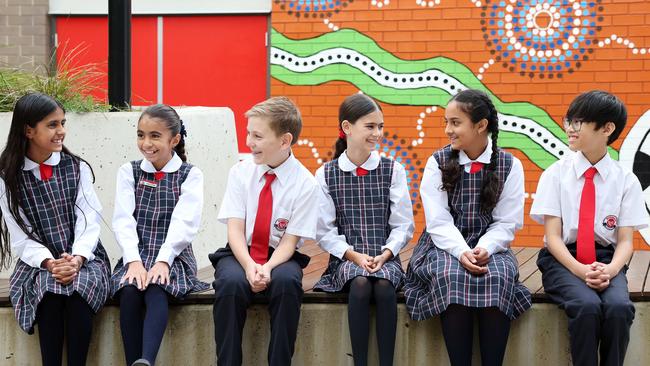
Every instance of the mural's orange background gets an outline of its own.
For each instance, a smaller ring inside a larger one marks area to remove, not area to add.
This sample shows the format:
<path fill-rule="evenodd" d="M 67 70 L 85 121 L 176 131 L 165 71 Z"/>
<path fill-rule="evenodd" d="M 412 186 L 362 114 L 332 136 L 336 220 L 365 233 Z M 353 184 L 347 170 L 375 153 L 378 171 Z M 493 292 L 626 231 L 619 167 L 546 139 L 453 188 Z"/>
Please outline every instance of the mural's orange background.
<path fill-rule="evenodd" d="M 354 29 L 370 37 L 383 49 L 404 60 L 417 60 L 444 56 L 462 63 L 477 74 L 488 60 L 495 57 L 483 37 L 482 24 L 487 18 L 485 4 L 479 8 L 470 0 L 442 0 L 439 5 L 430 0 L 424 8 L 414 0 L 393 0 L 389 1 L 343 1 L 330 12 L 304 12 L 297 18 L 296 3 L 290 8 L 291 1 L 275 1 L 272 16 L 272 28 L 286 37 L 296 40 L 313 38 L 333 31 L 331 24 L 340 29 Z M 637 49 L 650 48 L 650 1 L 609 1 L 605 0 L 592 7 L 598 13 L 593 45 L 574 72 L 563 72 L 561 78 L 523 75 L 517 70 L 512 71 L 497 61 L 482 74 L 484 85 L 504 102 L 529 102 L 545 110 L 559 124 L 570 101 L 580 92 L 592 89 L 603 89 L 614 93 L 626 103 L 629 115 L 627 128 L 611 147 L 618 150 L 630 129 L 645 111 L 650 110 L 650 53 L 633 52 L 630 47 L 611 39 L 612 34 L 634 43 Z M 332 81 L 312 86 L 287 84 L 275 78 L 272 70 L 271 95 L 286 95 L 298 103 L 304 118 L 303 137 L 312 141 L 322 159 L 331 158 L 332 146 L 337 135 L 337 109 L 343 98 L 360 90 L 347 81 Z M 396 137 L 407 145 L 417 136 L 416 121 L 425 110 L 424 106 L 392 105 L 382 103 L 385 121 L 385 132 L 389 138 Z M 423 168 L 430 153 L 448 143 L 442 127 L 443 108 L 438 108 L 424 118 L 423 131 L 427 134 L 423 144 L 411 149 L 417 168 Z M 520 246 L 538 246 L 542 245 L 543 227 L 528 218 L 532 197 L 526 199 L 526 219 L 524 229 L 518 232 L 514 244 Z M 542 170 L 518 150 L 510 150 L 523 162 L 526 176 L 526 193 L 534 193 Z M 313 171 L 320 165 L 313 156 L 312 147 L 298 146 L 293 150 L 303 163 Z M 416 214 L 416 241 L 422 229 L 424 217 L 418 195 L 414 207 Z M 635 236 L 635 247 L 640 250 L 649 248 L 638 232 Z M 612 43 L 599 46 L 598 41 L 610 39 Z"/>

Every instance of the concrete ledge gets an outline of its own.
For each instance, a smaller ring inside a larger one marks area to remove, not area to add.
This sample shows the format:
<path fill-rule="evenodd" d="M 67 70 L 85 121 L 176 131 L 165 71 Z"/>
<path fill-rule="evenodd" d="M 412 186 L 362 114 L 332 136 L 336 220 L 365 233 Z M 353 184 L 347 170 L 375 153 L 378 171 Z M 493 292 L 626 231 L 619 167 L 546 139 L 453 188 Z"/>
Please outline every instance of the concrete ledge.
<path fill-rule="evenodd" d="M 201 229 L 192 246 L 197 260 L 198 268 L 209 266 L 208 254 L 226 243 L 226 225 L 215 224 L 218 211 L 225 189 L 228 171 L 238 160 L 234 115 L 229 108 L 203 107 L 185 107 L 176 109 L 187 127 L 188 134 L 186 150 L 189 162 L 200 168 L 204 174 L 204 202 Z M 137 122 L 141 112 L 88 113 L 81 114 L 67 113 L 66 137 L 65 145 L 92 165 L 96 179 L 94 186 L 103 207 L 102 215 L 104 222 L 101 233 L 101 239 L 114 266 L 121 253 L 111 230 L 111 222 L 113 213 L 116 175 L 118 168 L 128 161 L 142 159 L 142 154 L 137 150 L 136 139 Z M 0 144 L 4 145 L 11 121 L 12 113 L 0 113 Z M 0 271 L 0 279 L 8 279 L 14 267 L 13 263 L 9 270 Z"/>
<path fill-rule="evenodd" d="M 570 365 L 566 316 L 555 305 L 536 303 L 532 308 L 513 323 L 505 361 L 505 365 Z M 343 304 L 311 304 L 303 304 L 296 351 L 293 361 L 293 365 L 352 365 L 347 319 L 347 306 Z M 212 365 L 216 363 L 213 333 L 212 306 L 207 304 L 172 306 L 168 328 L 159 353 L 157 365 Z M 449 365 L 439 323 L 436 318 L 421 322 L 411 321 L 403 304 L 399 304 L 395 364 L 408 366 L 425 365 Z M 109 305 L 96 318 L 88 365 L 123 365 L 124 361 L 119 326 L 119 307 Z M 3 365 L 35 365 L 40 363 L 38 337 L 25 334 L 17 327 L 11 308 L 0 308 L 0 331 L 4 335 L 0 341 L 0 356 Z M 266 365 L 266 351 L 270 334 L 268 313 L 265 305 L 257 304 L 249 309 L 243 350 L 245 355 L 244 365 Z M 636 316 L 631 332 L 631 339 L 625 365 L 645 365 L 650 356 L 650 302 L 636 302 Z M 371 364 L 378 364 L 374 324 L 372 320 L 369 355 Z M 479 364 L 477 339 L 475 339 L 474 354 L 475 364 Z"/>

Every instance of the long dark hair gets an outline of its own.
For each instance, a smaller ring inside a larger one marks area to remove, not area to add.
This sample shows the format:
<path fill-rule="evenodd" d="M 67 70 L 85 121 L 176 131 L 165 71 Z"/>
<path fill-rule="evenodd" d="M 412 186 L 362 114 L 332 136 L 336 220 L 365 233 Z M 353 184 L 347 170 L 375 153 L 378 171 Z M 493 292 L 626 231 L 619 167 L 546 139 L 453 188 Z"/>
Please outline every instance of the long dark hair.
<path fill-rule="evenodd" d="M 340 132 L 342 129 L 342 122 L 347 120 L 350 124 L 355 124 L 357 120 L 367 115 L 376 111 L 381 111 L 381 107 L 370 97 L 364 94 L 356 93 L 345 98 L 339 108 L 338 126 Z M 338 158 L 347 148 L 347 143 L 346 139 L 339 136 L 335 143 L 335 150 L 334 159 Z"/>
<path fill-rule="evenodd" d="M 501 183 L 496 171 L 497 167 L 498 150 L 497 143 L 499 130 L 498 127 L 498 115 L 497 111 L 488 95 L 482 91 L 469 89 L 460 92 L 450 99 L 449 103 L 456 102 L 461 110 L 466 113 L 474 124 L 478 123 L 485 118 L 488 121 L 487 132 L 491 134 L 492 146 L 492 151 L 490 162 L 486 167 L 480 195 L 481 208 L 483 212 L 491 212 L 496 205 L 498 197 L 499 187 Z M 440 167 L 442 174 L 442 189 L 448 192 L 453 190 L 461 176 L 462 168 L 458 162 L 459 151 L 452 149 L 451 157 L 447 163 Z"/>
<path fill-rule="evenodd" d="M 21 172 L 29 144 L 25 134 L 27 126 L 34 128 L 50 114 L 59 109 L 66 113 L 63 105 L 51 97 L 41 93 L 31 93 L 23 96 L 16 103 L 13 111 L 12 120 L 5 148 L 0 155 L 0 178 L 4 179 L 5 190 L 9 211 L 19 227 L 32 240 L 42 243 L 41 239 L 34 235 L 34 229 L 23 220 L 20 214 L 20 188 L 23 183 Z M 0 268 L 8 267 L 11 261 L 10 240 L 8 229 L 0 211 Z M 83 161 L 90 166 L 86 161 L 75 155 L 63 145 L 62 152 L 72 157 L 77 164 Z"/>
<path fill-rule="evenodd" d="M 172 138 L 178 134 L 182 135 L 179 142 L 173 149 L 183 162 L 187 161 L 185 149 L 185 137 L 187 134 L 185 127 L 178 113 L 171 107 L 165 104 L 156 104 L 150 106 L 144 110 L 139 119 L 139 121 L 145 116 L 162 120 L 167 128 L 171 132 Z"/>

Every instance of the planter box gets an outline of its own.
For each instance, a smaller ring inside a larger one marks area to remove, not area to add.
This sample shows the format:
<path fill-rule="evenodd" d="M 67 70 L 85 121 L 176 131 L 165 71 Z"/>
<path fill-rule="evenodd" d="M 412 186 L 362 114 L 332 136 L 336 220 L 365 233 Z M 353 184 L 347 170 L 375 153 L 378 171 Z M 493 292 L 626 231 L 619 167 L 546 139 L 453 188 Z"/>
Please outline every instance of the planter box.
<path fill-rule="evenodd" d="M 234 117 L 230 109 L 224 108 L 190 107 L 177 109 L 188 130 L 186 145 L 188 161 L 200 168 L 204 174 L 204 203 L 201 230 L 193 245 L 199 268 L 209 265 L 208 254 L 226 243 L 226 225 L 217 224 L 216 219 L 225 189 L 229 168 L 238 161 L 238 156 Z M 102 228 L 101 239 L 110 257 L 112 267 L 121 254 L 111 230 L 117 169 L 126 162 L 143 158 L 136 146 L 136 128 L 140 112 L 114 112 L 104 113 L 65 114 L 67 119 L 65 145 L 74 153 L 81 156 L 91 164 L 96 177 L 95 188 L 103 208 L 102 214 L 105 224 Z M 0 113 L 0 145 L 4 147 L 11 121 L 12 113 Z M 8 278 L 13 268 L 13 264 L 10 270 L 0 271 L 0 278 Z"/>

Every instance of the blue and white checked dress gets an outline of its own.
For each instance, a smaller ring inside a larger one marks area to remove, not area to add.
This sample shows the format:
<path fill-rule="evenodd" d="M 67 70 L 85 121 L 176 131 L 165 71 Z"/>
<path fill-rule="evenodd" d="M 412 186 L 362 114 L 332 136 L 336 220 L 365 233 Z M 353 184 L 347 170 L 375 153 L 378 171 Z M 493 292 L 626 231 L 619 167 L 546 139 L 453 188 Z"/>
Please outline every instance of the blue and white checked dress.
<path fill-rule="evenodd" d="M 71 253 L 75 235 L 74 231 L 77 218 L 75 207 L 81 176 L 79 162 L 62 152 L 59 164 L 53 167 L 53 175 L 49 180 L 43 181 L 36 178 L 31 171 L 22 170 L 22 183 L 20 187 L 20 205 L 26 216 L 28 223 L 33 227 L 35 235 L 52 254 L 57 259 L 64 253 Z M 19 259 L 10 280 L 10 296 L 20 328 L 31 334 L 35 320 L 37 307 L 46 292 L 70 296 L 77 291 L 95 312 L 99 311 L 109 296 L 109 282 L 110 266 L 108 257 L 99 239 L 94 253 L 95 257 L 93 261 L 87 261 L 71 284 L 63 285 L 56 282 L 51 273 L 44 269 L 32 267 Z"/>
<path fill-rule="evenodd" d="M 514 319 L 531 306 L 531 298 L 529 290 L 518 281 L 519 274 L 517 260 L 511 251 L 493 254 L 487 265 L 488 273 L 478 276 L 470 274 L 461 264 L 459 260 L 435 246 L 425 228 L 419 240 L 409 264 L 404 287 L 407 309 L 412 319 L 423 320 L 443 312 L 449 304 L 458 304 L 470 307 L 498 307 L 509 319 Z M 480 192 L 486 168 L 474 174 L 469 174 L 463 170 L 461 178 L 452 192 L 448 192 L 448 204 L 455 224 L 471 248 L 475 247 L 480 237 L 484 235 L 492 221 L 492 213 L 482 213 L 480 206 Z M 500 182 L 505 182 L 512 166 L 513 156 L 499 149 L 497 171 Z M 446 164 L 451 155 L 451 148 L 448 146 L 435 152 L 434 156 L 440 167 Z M 504 183 L 501 183 L 498 193 L 500 194 Z M 431 190 L 439 187 L 426 187 Z"/>
<path fill-rule="evenodd" d="M 145 172 L 140 168 L 142 160 L 131 162 L 135 186 L 135 209 L 133 214 L 137 223 L 137 232 L 140 240 L 138 246 L 140 257 L 147 272 L 154 265 L 160 249 L 166 238 L 175 206 L 179 199 L 182 185 L 192 168 L 191 164 L 184 162 L 176 172 L 168 173 L 153 187 L 143 184 L 143 180 L 155 182 L 154 173 Z M 197 279 L 197 263 L 190 244 L 175 258 L 169 272 L 169 284 L 160 286 L 168 293 L 177 298 L 182 298 L 190 292 L 207 290 L 210 285 Z M 112 294 L 115 295 L 126 283 L 120 283 L 128 268 L 123 265 L 123 259 L 119 259 L 111 279 Z"/>
<path fill-rule="evenodd" d="M 338 167 L 338 158 L 325 164 L 324 171 L 325 180 L 334 203 L 336 214 L 336 224 L 340 235 L 345 235 L 347 243 L 353 247 L 355 251 L 369 255 L 373 257 L 381 254 L 381 247 L 385 245 L 390 233 L 388 222 L 391 213 L 390 206 L 390 189 L 393 172 L 393 160 L 382 158 L 377 168 L 368 172 L 366 176 L 356 176 L 351 172 L 345 172 Z M 401 286 L 404 276 L 399 257 L 396 252 L 394 257 L 385 263 L 379 271 L 371 274 L 350 261 L 330 256 L 329 265 L 314 289 L 330 292 L 337 292 L 342 290 L 347 282 L 358 276 L 382 278 L 390 281 L 397 290 Z"/>

